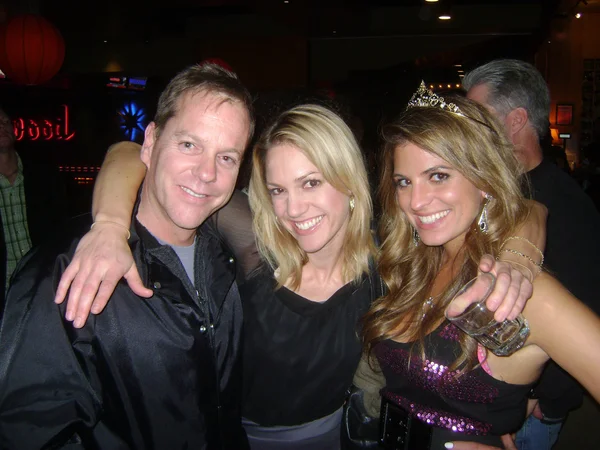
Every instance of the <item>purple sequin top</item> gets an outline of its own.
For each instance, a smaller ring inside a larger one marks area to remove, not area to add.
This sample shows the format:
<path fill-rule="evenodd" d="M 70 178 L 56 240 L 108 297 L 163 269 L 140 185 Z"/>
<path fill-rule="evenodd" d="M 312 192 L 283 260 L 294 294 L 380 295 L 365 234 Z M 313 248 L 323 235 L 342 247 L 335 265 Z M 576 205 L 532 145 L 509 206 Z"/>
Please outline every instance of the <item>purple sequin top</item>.
<path fill-rule="evenodd" d="M 386 379 L 387 385 L 381 393 L 384 397 L 408 411 L 410 415 L 433 426 L 459 433 L 471 435 L 504 434 L 519 429 L 525 417 L 527 398 L 531 385 L 513 385 L 494 379 L 479 367 L 457 378 L 457 371 L 450 371 L 449 367 L 460 352 L 460 347 L 457 341 L 459 331 L 454 325 L 444 322 L 440 327 L 425 338 L 425 353 L 428 357 L 423 361 L 416 350 L 410 356 L 411 344 L 400 343 L 389 340 L 376 345 L 374 350 Z"/>

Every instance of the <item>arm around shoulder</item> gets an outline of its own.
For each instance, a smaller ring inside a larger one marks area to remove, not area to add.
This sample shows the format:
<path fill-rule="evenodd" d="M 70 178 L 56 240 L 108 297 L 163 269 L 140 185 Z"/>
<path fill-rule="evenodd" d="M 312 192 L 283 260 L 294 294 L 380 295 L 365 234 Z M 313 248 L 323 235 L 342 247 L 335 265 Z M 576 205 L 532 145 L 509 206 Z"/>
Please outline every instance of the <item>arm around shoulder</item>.
<path fill-rule="evenodd" d="M 120 279 L 125 277 L 133 291 L 140 296 L 149 297 L 153 292 L 144 287 L 136 268 L 127 242 L 132 214 L 139 188 L 144 178 L 146 169 L 140 158 L 140 145 L 130 142 L 122 142 L 112 146 L 107 155 L 97 179 L 94 191 L 93 213 L 95 222 L 91 231 L 81 240 L 76 253 L 68 269 L 64 272 L 57 290 L 55 301 L 60 304 L 69 292 L 67 314 L 68 320 L 73 320 L 76 327 L 83 326 L 91 309 L 96 314 L 102 311 Z"/>
<path fill-rule="evenodd" d="M 104 221 L 117 223 L 129 228 L 131 215 L 136 199 L 138 190 L 144 178 L 146 171 L 146 167 L 140 159 L 141 146 L 133 142 L 120 142 L 110 147 L 103 163 L 95 184 L 94 191 L 92 213 L 96 222 Z"/>

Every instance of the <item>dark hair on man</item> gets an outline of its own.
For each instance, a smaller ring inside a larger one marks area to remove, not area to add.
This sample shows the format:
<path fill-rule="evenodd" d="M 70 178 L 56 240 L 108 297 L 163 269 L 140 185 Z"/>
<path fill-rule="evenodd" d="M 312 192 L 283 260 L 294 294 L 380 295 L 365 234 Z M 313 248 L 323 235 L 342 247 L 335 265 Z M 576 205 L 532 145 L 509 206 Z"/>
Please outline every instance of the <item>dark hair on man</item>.
<path fill-rule="evenodd" d="M 512 59 L 498 59 L 483 65 L 466 74 L 463 80 L 463 86 L 467 90 L 483 84 L 487 86 L 489 91 L 487 103 L 492 106 L 503 118 L 513 110 L 520 107 L 526 109 L 530 121 L 539 138 L 543 138 L 548 130 L 548 120 L 550 109 L 550 95 L 548 87 L 540 72 L 532 65 L 524 61 Z"/>
<path fill-rule="evenodd" d="M 224 101 L 241 103 L 248 112 L 250 125 L 249 142 L 253 134 L 255 121 L 253 110 L 253 100 L 250 93 L 234 72 L 230 71 L 215 63 L 204 63 L 191 66 L 178 73 L 169 83 L 160 96 L 154 120 L 158 135 L 169 120 L 176 114 L 179 103 L 179 99 L 189 92 L 195 94 L 203 92 L 220 95 Z"/>

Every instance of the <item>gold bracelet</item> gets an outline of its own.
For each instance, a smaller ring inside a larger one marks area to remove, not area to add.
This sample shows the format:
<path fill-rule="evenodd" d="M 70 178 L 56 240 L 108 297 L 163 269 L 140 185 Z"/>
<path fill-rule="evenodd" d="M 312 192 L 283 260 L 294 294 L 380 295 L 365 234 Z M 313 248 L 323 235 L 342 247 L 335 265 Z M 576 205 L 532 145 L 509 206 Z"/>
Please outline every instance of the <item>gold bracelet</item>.
<path fill-rule="evenodd" d="M 508 241 L 511 240 L 519 240 L 527 243 L 531 246 L 537 251 L 541 258 L 541 263 L 540 261 L 539 266 L 542 266 L 544 262 L 544 255 L 542 251 L 532 242 L 526 238 L 519 236 L 511 236 L 505 239 L 505 240 L 499 248 L 503 248 Z"/>
<path fill-rule="evenodd" d="M 533 260 L 531 257 L 523 253 L 516 250 L 507 248 L 503 248 L 500 252 L 508 252 L 524 258 L 528 260 L 536 266 L 541 272 L 542 266 L 542 265 Z"/>
<path fill-rule="evenodd" d="M 121 227 L 126 230 L 128 234 L 127 236 L 127 240 L 129 240 L 131 236 L 129 229 L 124 225 L 114 221 L 106 220 L 101 220 L 95 222 L 91 225 L 90 230 L 92 230 L 96 224 L 101 223 L 110 223 L 118 226 Z"/>
<path fill-rule="evenodd" d="M 528 267 L 523 264 L 510 260 L 506 260 L 508 261 L 502 261 L 504 262 L 511 265 L 515 266 L 519 266 L 528 271 L 531 276 L 532 277 L 528 279 L 532 284 L 535 277 L 532 270 Z M 499 258 L 496 258 L 496 260 L 499 260 Z M 524 276 L 526 275 L 524 274 L 523 274 Z M 539 271 L 538 274 L 540 273 Z"/>

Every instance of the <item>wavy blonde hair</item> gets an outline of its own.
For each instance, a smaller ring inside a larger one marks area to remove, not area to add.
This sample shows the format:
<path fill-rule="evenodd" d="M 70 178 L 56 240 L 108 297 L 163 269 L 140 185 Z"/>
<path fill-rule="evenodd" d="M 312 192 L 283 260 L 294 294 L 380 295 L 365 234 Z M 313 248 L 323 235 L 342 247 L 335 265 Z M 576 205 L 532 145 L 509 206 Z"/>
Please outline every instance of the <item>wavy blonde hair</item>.
<path fill-rule="evenodd" d="M 250 206 L 253 212 L 253 226 L 261 256 L 269 263 L 273 270 L 277 269 L 276 276 L 279 286 L 289 281 L 290 288 L 297 289 L 300 285 L 302 269 L 308 260 L 307 254 L 302 250 L 297 241 L 277 220 L 267 186 L 265 170 L 268 151 L 277 145 L 288 144 L 300 149 L 312 164 L 316 166 L 328 183 L 340 192 L 349 193 L 354 197 L 355 206 L 350 216 L 344 239 L 342 274 L 346 281 L 358 281 L 363 273 L 367 272 L 370 258 L 374 256 L 375 250 L 371 230 L 372 204 L 363 156 L 350 129 L 339 116 L 327 108 L 313 104 L 306 104 L 284 111 L 264 132 L 254 147 L 252 172 L 249 189 Z"/>
<path fill-rule="evenodd" d="M 388 293 L 374 304 L 364 320 L 364 341 L 369 351 L 377 342 L 398 337 L 415 343 L 424 357 L 423 340 L 427 333 L 443 320 L 445 308 L 461 286 L 476 275 L 480 258 L 485 254 L 497 255 L 502 242 L 524 222 L 529 212 L 522 190 L 523 186 L 523 169 L 514 156 L 514 148 L 505 135 L 501 124 L 482 106 L 462 97 L 451 100 L 461 108 L 463 116 L 433 107 L 416 107 L 408 109 L 397 118 L 382 129 L 384 144 L 383 164 L 379 192 L 383 212 L 380 224 L 382 243 L 379 266 L 380 273 L 388 288 Z M 393 181 L 395 149 L 408 143 L 412 144 L 446 161 L 476 187 L 492 196 L 487 206 L 489 229 L 486 234 L 479 232 L 477 225 L 478 215 L 471 224 L 461 251 L 457 254 L 455 262 L 461 269 L 423 318 L 423 304 L 430 295 L 430 289 L 442 265 L 443 247 L 432 247 L 421 244 L 415 246 L 412 240 L 412 226 L 396 201 L 396 188 Z M 472 369 L 476 364 L 476 340 L 461 332 L 461 353 L 452 368 Z"/>

